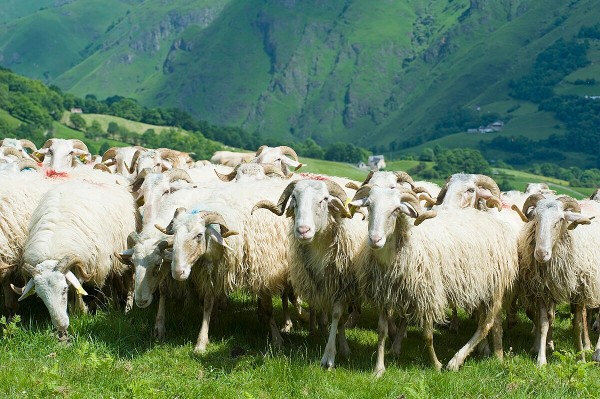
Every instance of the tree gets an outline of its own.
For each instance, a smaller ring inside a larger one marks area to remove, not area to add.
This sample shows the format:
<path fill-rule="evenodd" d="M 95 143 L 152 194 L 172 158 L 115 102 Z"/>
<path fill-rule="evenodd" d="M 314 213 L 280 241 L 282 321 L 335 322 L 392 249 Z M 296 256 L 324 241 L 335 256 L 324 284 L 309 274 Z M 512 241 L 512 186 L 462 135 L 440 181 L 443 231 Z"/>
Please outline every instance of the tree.
<path fill-rule="evenodd" d="M 84 118 L 79 114 L 75 113 L 71 113 L 69 119 L 71 123 L 72 126 L 76 129 L 82 131 L 84 131 L 86 127 L 86 122 Z"/>
<path fill-rule="evenodd" d="M 102 130 L 102 128 L 100 124 L 97 120 L 93 120 L 91 125 L 86 129 L 85 133 L 84 133 L 86 138 L 94 140 L 98 140 L 99 138 L 106 137 L 106 133 Z"/>
<path fill-rule="evenodd" d="M 101 155 L 103 155 L 110 147 L 109 143 L 106 141 L 104 141 L 100 147 L 98 153 Z"/>
<path fill-rule="evenodd" d="M 118 124 L 116 122 L 112 121 L 108 124 L 107 130 L 108 136 L 116 140 L 116 136 L 120 133 L 120 128 Z"/>

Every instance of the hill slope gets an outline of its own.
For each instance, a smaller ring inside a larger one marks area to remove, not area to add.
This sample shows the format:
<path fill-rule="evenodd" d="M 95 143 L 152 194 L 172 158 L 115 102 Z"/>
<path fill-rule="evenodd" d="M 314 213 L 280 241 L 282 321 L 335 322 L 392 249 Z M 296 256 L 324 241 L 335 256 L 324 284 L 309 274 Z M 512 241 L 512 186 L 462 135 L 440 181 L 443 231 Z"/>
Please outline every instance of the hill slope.
<path fill-rule="evenodd" d="M 100 98 L 117 94 L 134 97 L 146 105 L 177 106 L 204 120 L 221 125 L 241 125 L 248 130 L 283 139 L 300 139 L 311 137 L 324 144 L 346 139 L 364 147 L 381 146 L 419 136 L 447 113 L 447 109 L 460 105 L 485 106 L 508 100 L 508 82 L 525 74 L 538 53 L 561 37 L 573 37 L 583 25 L 593 25 L 600 19 L 596 1 L 470 0 L 392 2 L 380 0 L 366 3 L 355 0 L 308 1 L 256 0 L 133 1 L 127 0 L 77 0 L 54 3 L 38 11 L 25 1 L 12 14 L 2 16 L 6 22 L 0 29 L 0 62 L 18 72 L 46 80 L 80 96 L 93 92 Z"/>

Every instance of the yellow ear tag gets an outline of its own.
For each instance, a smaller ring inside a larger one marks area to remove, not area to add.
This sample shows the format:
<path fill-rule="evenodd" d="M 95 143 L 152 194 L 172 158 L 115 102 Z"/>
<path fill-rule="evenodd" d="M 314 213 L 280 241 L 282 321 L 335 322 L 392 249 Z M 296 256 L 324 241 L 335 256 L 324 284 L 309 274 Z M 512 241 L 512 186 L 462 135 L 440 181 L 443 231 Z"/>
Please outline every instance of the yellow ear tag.
<path fill-rule="evenodd" d="M 347 198 L 344 204 L 344 205 L 349 211 L 352 218 L 356 212 L 357 207 L 350 205 L 349 205 L 351 201 L 351 198 Z"/>
<path fill-rule="evenodd" d="M 78 296 L 88 295 L 88 293 L 82 288 L 77 288 L 76 291 Z"/>

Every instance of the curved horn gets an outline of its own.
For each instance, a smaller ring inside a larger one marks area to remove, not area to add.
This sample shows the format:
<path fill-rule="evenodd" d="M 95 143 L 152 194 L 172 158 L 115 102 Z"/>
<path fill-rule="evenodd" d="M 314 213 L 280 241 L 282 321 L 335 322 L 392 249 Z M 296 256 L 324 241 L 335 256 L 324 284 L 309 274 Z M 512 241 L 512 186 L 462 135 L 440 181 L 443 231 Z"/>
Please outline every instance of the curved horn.
<path fill-rule="evenodd" d="M 414 225 L 417 226 L 421 224 L 422 222 L 426 220 L 434 217 L 437 216 L 437 212 L 432 210 L 428 211 L 427 211 L 418 216 L 414 221 Z"/>
<path fill-rule="evenodd" d="M 352 201 L 361 200 L 369 196 L 371 189 L 371 185 L 367 185 L 369 184 L 363 186 L 357 191 L 352 199 Z"/>
<path fill-rule="evenodd" d="M 255 154 L 255 157 L 257 157 L 263 152 L 265 148 L 269 148 L 268 147 L 267 145 L 263 145 L 259 147 Z"/>
<path fill-rule="evenodd" d="M 287 146 L 281 146 L 279 147 L 283 155 L 289 155 L 297 162 L 299 161 L 298 157 L 296 153 L 291 147 Z"/>
<path fill-rule="evenodd" d="M 216 169 L 214 170 L 219 179 L 225 182 L 229 182 L 233 180 L 236 177 L 238 169 L 239 169 L 240 165 L 238 165 L 228 174 L 223 174 L 219 173 Z"/>
<path fill-rule="evenodd" d="M 502 211 L 503 207 L 502 202 L 499 198 L 494 197 L 490 197 L 486 202 L 486 206 L 489 208 L 497 207 L 498 211 Z"/>
<path fill-rule="evenodd" d="M 530 221 L 529 220 L 523 213 L 516 204 L 512 204 L 511 209 L 517 213 L 520 217 L 522 221 L 526 223 Z"/>
<path fill-rule="evenodd" d="M 477 185 L 489 190 L 492 194 L 494 196 L 499 198 L 500 196 L 500 190 L 496 182 L 490 177 L 486 175 L 480 174 L 478 174 L 475 181 L 476 185 Z"/>
<path fill-rule="evenodd" d="M 48 139 L 44 144 L 42 148 L 44 149 L 46 148 L 50 148 L 52 146 L 53 142 L 54 139 Z"/>
<path fill-rule="evenodd" d="M 412 178 L 408 173 L 401 171 L 395 171 L 393 172 L 397 179 L 397 183 L 408 183 L 412 189 L 414 186 L 414 182 Z"/>
<path fill-rule="evenodd" d="M 138 149 L 134 154 L 132 157 L 131 162 L 131 163 L 129 166 L 125 165 L 127 169 L 127 170 L 130 174 L 134 174 L 134 173 L 136 169 L 136 165 L 139 157 L 143 150 Z"/>
<path fill-rule="evenodd" d="M 20 295 L 21 295 L 18 299 L 19 302 L 26 298 L 35 293 L 35 284 L 33 278 L 29 279 L 29 280 L 24 288 L 20 290 Z M 15 293 L 19 293 L 19 290 L 11 284 L 11 287 Z"/>
<path fill-rule="evenodd" d="M 136 180 L 132 183 L 131 188 L 133 192 L 135 192 L 139 190 L 139 189 L 142 185 L 145 179 L 148 174 L 152 173 L 152 172 L 151 168 L 145 168 L 137 175 Z"/>
<path fill-rule="evenodd" d="M 260 164 L 266 176 L 271 176 L 275 175 L 285 179 L 286 177 L 281 170 L 273 165 L 269 164 Z M 287 176 L 290 177 L 292 176 Z"/>
<path fill-rule="evenodd" d="M 524 203 L 522 208 L 522 212 L 530 222 L 531 218 L 531 213 L 529 210 L 532 206 L 534 209 L 536 205 L 539 200 L 545 199 L 545 197 L 541 194 L 533 194 L 528 197 Z"/>
<path fill-rule="evenodd" d="M 15 148 L 11 147 L 6 147 L 3 152 L 5 156 L 11 155 L 17 157 L 18 159 L 22 159 L 23 157 L 23 156 L 22 152 Z"/>
<path fill-rule="evenodd" d="M 443 202 L 448 189 L 448 184 L 452 176 L 449 176 L 446 181 L 444 185 L 438 194 L 438 195 L 436 198 L 435 206 L 436 205 L 441 205 Z"/>
<path fill-rule="evenodd" d="M 353 190 L 357 191 L 361 188 L 356 183 L 352 182 L 347 182 L 349 183 L 346 183 L 345 187 Z"/>
<path fill-rule="evenodd" d="M 101 162 L 104 163 L 109 160 L 114 159 L 116 156 L 117 151 L 118 147 L 111 147 L 103 154 Z"/>
<path fill-rule="evenodd" d="M 84 142 L 78 139 L 70 139 L 71 143 L 72 141 L 73 148 L 81 150 L 86 152 L 90 152 L 89 151 L 87 147 Z"/>
<path fill-rule="evenodd" d="M 33 151 L 33 152 L 38 150 L 34 143 L 29 140 L 25 139 L 20 139 L 19 141 L 21 145 L 23 148 L 27 148 Z"/>
<path fill-rule="evenodd" d="M 565 195 L 566 196 L 561 196 L 557 198 L 557 200 L 563 203 L 563 210 L 568 211 L 572 211 L 577 213 L 581 213 L 581 208 L 579 203 L 574 199 L 570 197 Z"/>
<path fill-rule="evenodd" d="M 215 224 L 219 224 L 221 232 L 222 237 L 225 238 L 230 236 L 240 234 L 236 232 L 229 230 L 224 219 L 222 215 L 217 212 L 207 211 L 202 211 L 197 215 L 204 220 L 206 225 Z"/>
<path fill-rule="evenodd" d="M 163 174 L 168 178 L 169 182 L 172 182 L 179 179 L 184 180 L 188 183 L 193 183 L 192 179 L 188 173 L 185 170 L 177 168 L 173 168 L 166 171 Z"/>
<path fill-rule="evenodd" d="M 20 159 L 17 164 L 20 171 L 21 171 L 28 168 L 37 170 L 38 171 L 41 169 L 38 164 L 34 161 L 30 159 Z"/>
<path fill-rule="evenodd" d="M 174 238 L 175 237 L 169 236 L 159 242 L 157 246 L 158 248 L 161 252 L 168 248 L 173 248 Z"/>
<path fill-rule="evenodd" d="M 104 165 L 106 164 L 99 163 L 94 165 L 93 169 L 99 170 L 107 173 L 112 174 L 112 173 L 108 166 Z"/>
<path fill-rule="evenodd" d="M 376 171 L 371 170 L 368 174 L 367 176 L 361 185 L 363 186 L 369 183 L 370 179 L 372 178 L 375 172 Z"/>
<path fill-rule="evenodd" d="M 282 194 L 279 199 L 277 204 L 273 204 L 272 202 L 265 200 L 260 201 L 254 205 L 250 213 L 253 214 L 255 210 L 262 208 L 267 209 L 279 216 L 283 215 L 285 208 L 290 197 L 294 189 L 297 182 L 295 181 L 289 184 L 284 190 Z"/>
<path fill-rule="evenodd" d="M 162 159 L 166 159 L 170 160 L 173 166 L 173 168 L 179 168 L 180 164 L 179 157 L 179 152 L 174 150 L 168 149 L 159 149 L 156 151 L 158 151 Z"/>
<path fill-rule="evenodd" d="M 331 180 L 323 180 L 323 181 L 326 186 L 328 190 L 329 194 L 333 195 L 339 199 L 344 203 L 347 199 L 348 198 L 346 193 L 340 185 Z"/>
<path fill-rule="evenodd" d="M 419 200 L 415 194 L 409 191 L 401 191 L 400 196 L 400 200 L 412 206 L 417 214 L 417 218 L 422 211 Z"/>

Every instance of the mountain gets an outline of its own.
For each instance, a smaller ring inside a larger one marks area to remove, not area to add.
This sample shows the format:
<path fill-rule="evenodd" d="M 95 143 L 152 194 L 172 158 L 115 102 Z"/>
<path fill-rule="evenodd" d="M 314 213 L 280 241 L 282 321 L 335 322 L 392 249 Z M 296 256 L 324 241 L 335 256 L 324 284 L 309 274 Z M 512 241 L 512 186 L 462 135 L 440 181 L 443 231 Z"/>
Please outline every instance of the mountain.
<path fill-rule="evenodd" d="M 40 79 L 81 97 L 91 93 L 100 98 L 116 95 L 133 97 L 146 106 L 178 107 L 209 123 L 237 126 L 282 140 L 302 140 L 310 136 L 322 145 L 342 140 L 378 150 L 394 150 L 431 139 L 431 134 L 450 111 L 458 106 L 496 114 L 507 122 L 505 134 L 520 134 L 542 140 L 565 129 L 551 112 L 539 111 L 534 103 L 511 99 L 509 82 L 528 74 L 538 54 L 561 38 L 573 38 L 583 26 L 594 26 L 600 18 L 599 1 L 471 0 L 426 1 L 358 0 L 64 0 L 37 2 L 11 0 L 11 12 L 0 12 L 0 63 L 16 72 Z M 598 76 L 598 68 L 592 66 L 573 72 L 584 78 Z M 569 76 L 556 88 L 559 93 L 580 88 L 568 84 Z M 600 48 L 594 39 L 589 52 L 595 57 Z M 591 94 L 600 94 L 597 84 L 584 87 Z"/>

